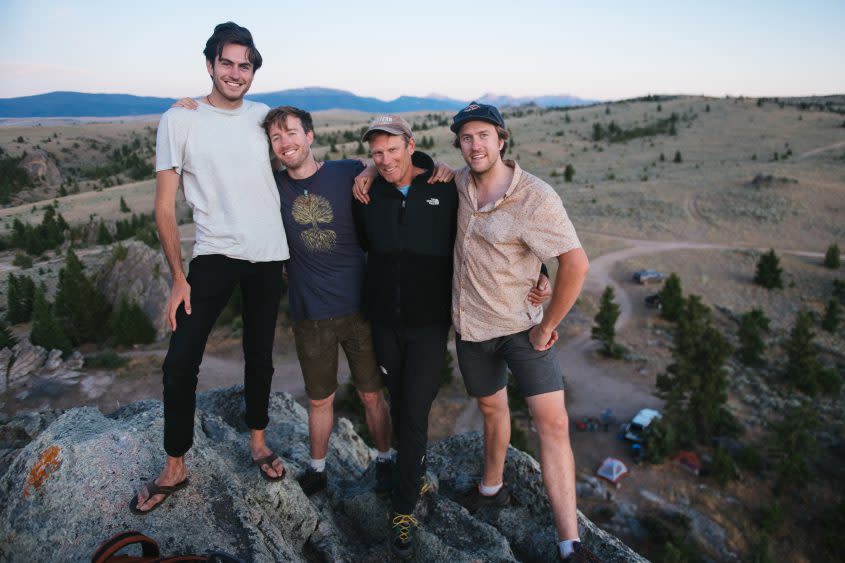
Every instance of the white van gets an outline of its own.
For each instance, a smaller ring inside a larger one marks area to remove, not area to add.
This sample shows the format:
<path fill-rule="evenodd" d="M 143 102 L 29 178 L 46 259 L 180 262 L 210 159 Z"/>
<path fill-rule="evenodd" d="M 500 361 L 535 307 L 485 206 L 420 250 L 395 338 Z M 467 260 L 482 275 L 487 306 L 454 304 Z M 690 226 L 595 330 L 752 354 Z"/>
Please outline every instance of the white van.
<path fill-rule="evenodd" d="M 631 422 L 626 425 L 624 438 L 636 442 L 643 442 L 643 433 L 646 427 L 654 420 L 661 417 L 661 413 L 657 410 L 646 408 L 638 412 L 634 417 Z"/>

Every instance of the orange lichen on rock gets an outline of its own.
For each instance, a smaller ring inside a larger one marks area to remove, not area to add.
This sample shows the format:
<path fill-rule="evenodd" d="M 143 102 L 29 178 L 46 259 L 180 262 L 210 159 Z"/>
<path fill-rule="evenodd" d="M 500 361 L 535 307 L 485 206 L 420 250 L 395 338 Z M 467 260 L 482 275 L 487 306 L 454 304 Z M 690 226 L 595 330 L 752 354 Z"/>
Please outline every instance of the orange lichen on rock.
<path fill-rule="evenodd" d="M 50 476 L 53 473 L 60 467 L 62 462 L 59 456 L 61 450 L 59 446 L 53 445 L 42 452 L 30 471 L 27 477 L 23 493 L 24 497 L 28 497 L 30 492 L 38 490 Z"/>

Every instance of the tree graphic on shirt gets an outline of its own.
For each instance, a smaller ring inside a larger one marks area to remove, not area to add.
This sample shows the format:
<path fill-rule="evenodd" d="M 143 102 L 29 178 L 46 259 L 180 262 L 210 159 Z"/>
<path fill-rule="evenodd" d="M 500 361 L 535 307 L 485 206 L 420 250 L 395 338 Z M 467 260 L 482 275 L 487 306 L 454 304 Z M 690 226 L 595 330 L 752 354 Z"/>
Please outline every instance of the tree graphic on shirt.
<path fill-rule="evenodd" d="M 333 210 L 330 203 L 324 196 L 309 194 L 297 197 L 294 201 L 292 208 L 292 216 L 297 223 L 303 225 L 311 225 L 311 227 L 300 234 L 301 239 L 307 249 L 313 252 L 327 252 L 332 250 L 336 243 L 337 236 L 334 230 L 320 228 L 320 224 L 327 224 L 333 222 Z"/>

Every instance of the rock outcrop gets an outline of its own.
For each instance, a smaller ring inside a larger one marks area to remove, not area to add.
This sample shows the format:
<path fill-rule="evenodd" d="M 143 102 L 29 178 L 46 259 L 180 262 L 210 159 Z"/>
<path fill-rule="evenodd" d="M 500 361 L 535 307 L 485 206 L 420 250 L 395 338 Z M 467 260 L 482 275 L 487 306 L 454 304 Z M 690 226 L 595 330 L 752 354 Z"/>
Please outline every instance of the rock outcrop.
<path fill-rule="evenodd" d="M 289 477 L 278 483 L 265 482 L 249 458 L 241 387 L 207 392 L 198 396 L 194 447 L 188 455 L 191 484 L 149 515 L 138 517 L 128 510 L 129 499 L 145 479 L 154 477 L 162 465 L 162 405 L 156 401 L 135 402 L 107 416 L 92 408 L 74 408 L 62 414 L 22 415 L 0 425 L 0 561 L 86 561 L 99 543 L 116 532 L 132 528 L 157 539 L 166 554 L 223 550 L 249 561 L 389 561 L 386 543 L 389 503 L 373 494 L 372 454 L 347 420 L 340 419 L 332 435 L 328 457 L 329 483 L 327 491 L 307 499 L 293 478 L 304 470 L 308 459 L 306 411 L 287 394 L 275 393 L 270 400 L 269 444 L 285 461 Z M 508 450 L 505 479 L 512 485 L 517 501 L 505 510 L 485 509 L 473 516 L 449 499 L 452 494 L 471 485 L 481 472 L 482 446 L 479 434 L 463 434 L 432 444 L 427 455 L 429 477 L 435 489 L 417 504 L 420 521 L 417 561 L 553 561 L 555 535 L 536 460 L 515 449 Z M 606 562 L 646 561 L 580 515 L 581 538 Z"/>
<path fill-rule="evenodd" d="M 53 378 L 66 378 L 71 372 L 75 372 L 82 368 L 84 361 L 83 356 L 77 351 L 72 352 L 66 360 L 62 360 L 62 352 L 58 350 L 48 351 L 40 346 L 33 345 L 27 340 L 21 340 L 10 349 L 6 348 L 0 350 L 0 392 L 26 383 L 29 376 L 36 374 Z"/>
<path fill-rule="evenodd" d="M 34 183 L 45 185 L 56 185 L 60 184 L 62 180 L 60 172 L 56 165 L 44 151 L 36 149 L 28 153 L 19 163 L 19 167 L 23 168 Z"/>
<path fill-rule="evenodd" d="M 144 243 L 132 240 L 121 243 L 126 249 L 126 256 L 121 260 L 111 259 L 94 275 L 98 287 L 113 306 L 117 306 L 123 295 L 131 302 L 136 302 L 150 319 L 157 332 L 157 338 L 162 339 L 168 332 L 165 306 L 170 293 L 169 277 L 167 264 L 161 251 L 152 249 Z"/>

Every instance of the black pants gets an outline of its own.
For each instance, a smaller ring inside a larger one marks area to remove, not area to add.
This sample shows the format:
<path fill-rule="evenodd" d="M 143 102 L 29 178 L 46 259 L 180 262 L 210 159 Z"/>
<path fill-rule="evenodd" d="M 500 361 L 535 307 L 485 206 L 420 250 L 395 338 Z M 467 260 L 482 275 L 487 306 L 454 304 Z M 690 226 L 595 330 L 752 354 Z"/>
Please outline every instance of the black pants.
<path fill-rule="evenodd" d="M 251 262 L 229 258 L 221 255 L 202 255 L 191 260 L 187 280 L 191 287 L 190 297 L 192 314 L 187 315 L 182 304 L 176 312 L 177 328 L 172 334 L 163 367 L 164 407 L 164 445 L 167 455 L 181 457 L 192 447 L 197 376 L 209 333 L 223 308 L 227 303 L 237 283 L 241 286 L 243 307 L 243 334 L 242 341 L 245 359 L 244 378 L 247 426 L 251 429 L 264 429 L 269 422 L 268 413 L 269 394 L 273 372 L 272 350 L 282 284 L 282 262 Z"/>
<path fill-rule="evenodd" d="M 448 323 L 411 328 L 393 328 L 373 323 L 372 327 L 375 350 L 390 397 L 390 406 L 394 435 L 397 442 L 397 468 L 398 480 L 394 480 L 392 504 L 395 512 L 403 514 L 411 514 L 419 495 L 421 480 L 425 470 L 425 459 L 430 408 L 437 394 L 441 380 L 449 328 Z"/>

